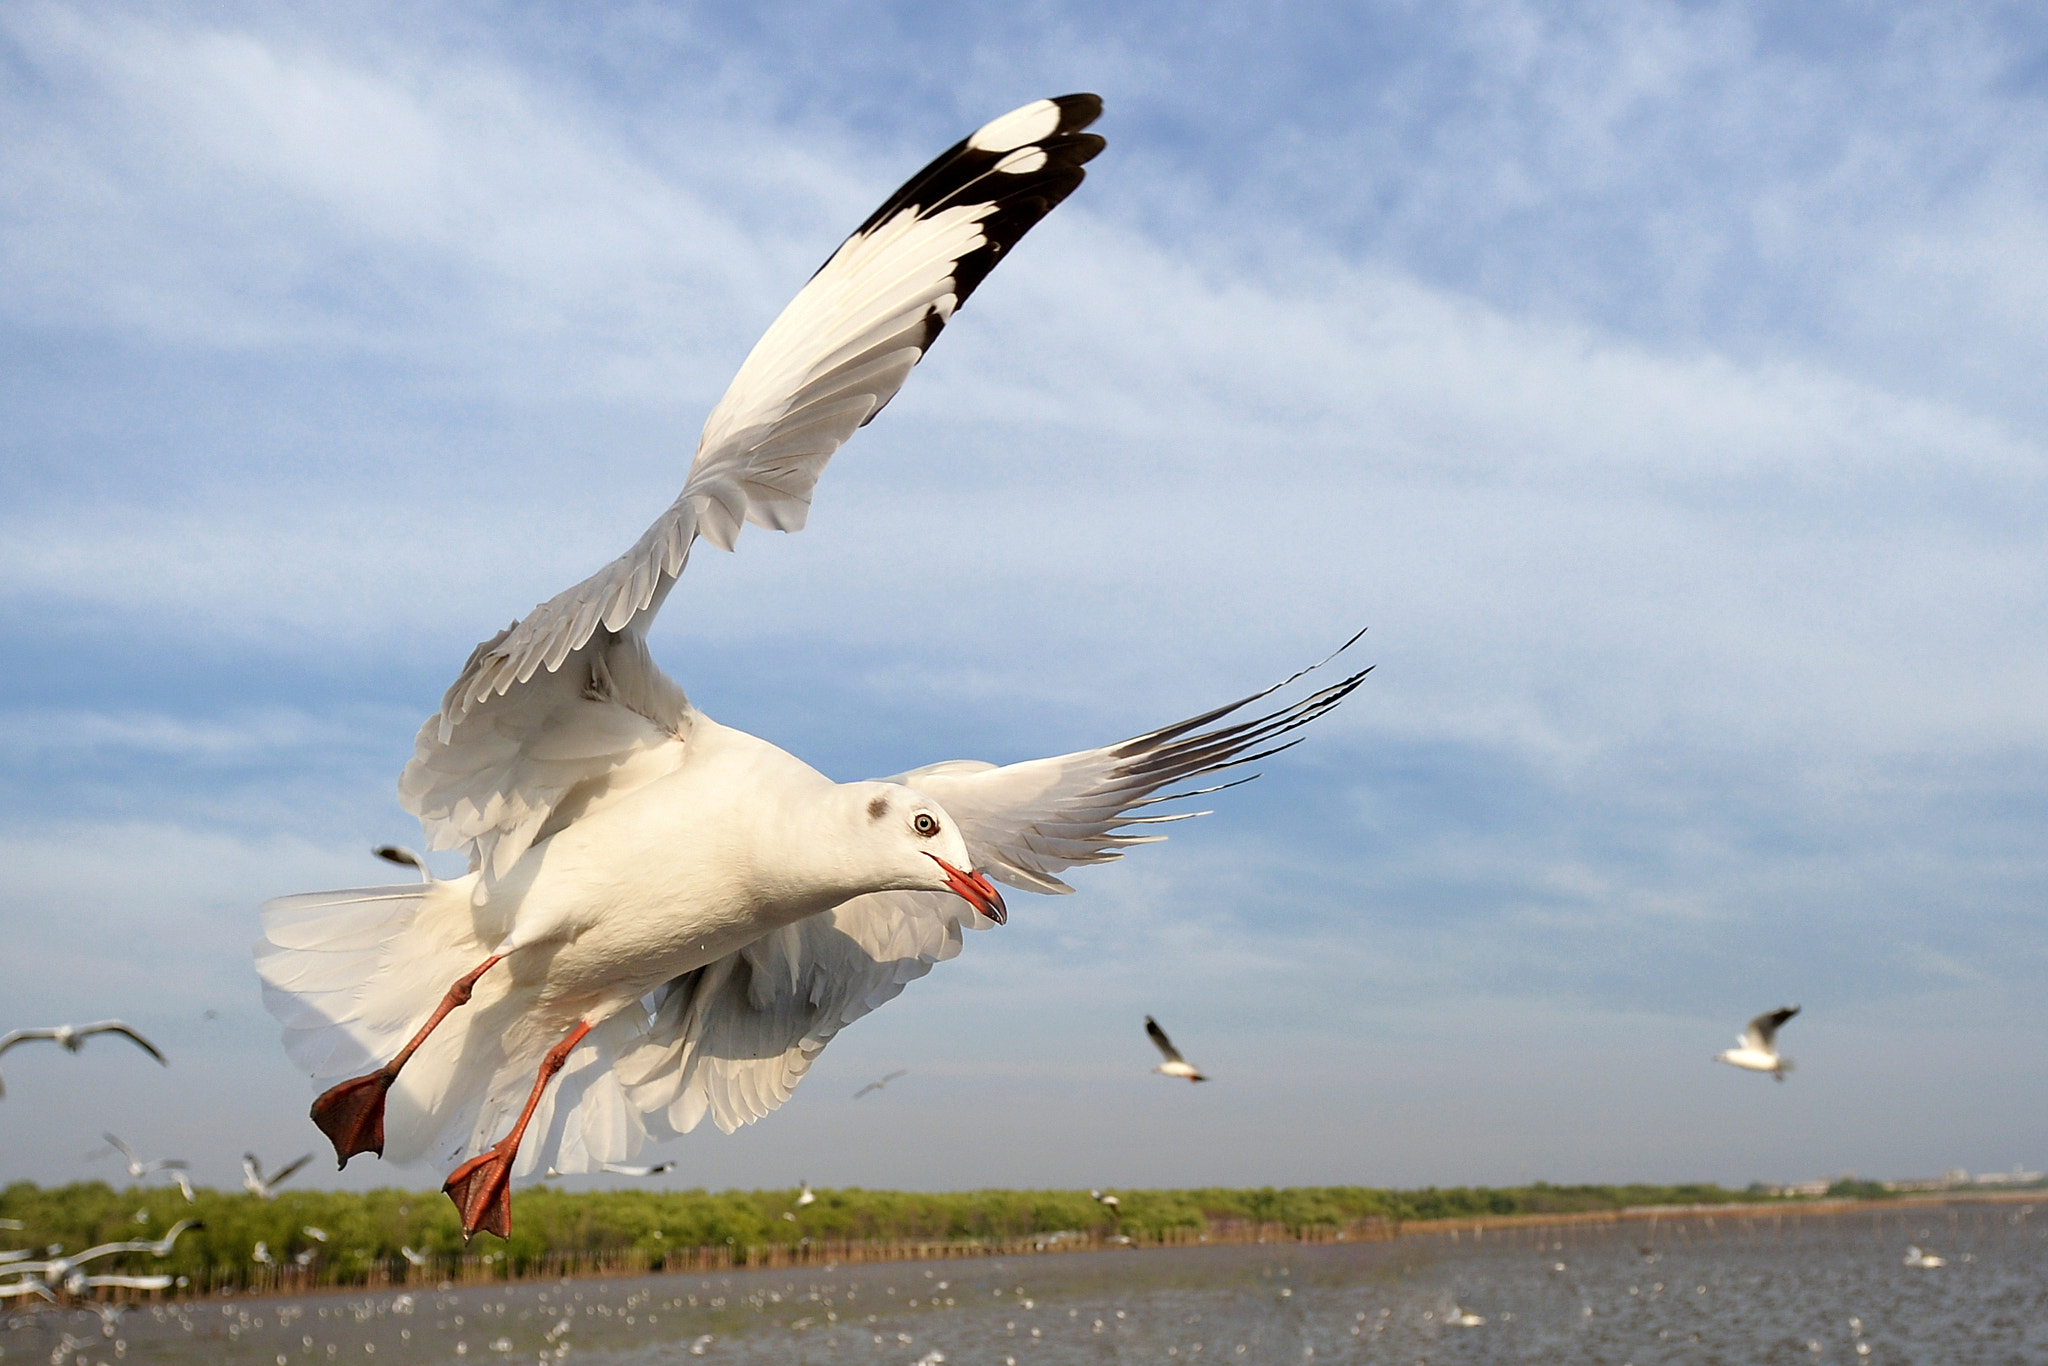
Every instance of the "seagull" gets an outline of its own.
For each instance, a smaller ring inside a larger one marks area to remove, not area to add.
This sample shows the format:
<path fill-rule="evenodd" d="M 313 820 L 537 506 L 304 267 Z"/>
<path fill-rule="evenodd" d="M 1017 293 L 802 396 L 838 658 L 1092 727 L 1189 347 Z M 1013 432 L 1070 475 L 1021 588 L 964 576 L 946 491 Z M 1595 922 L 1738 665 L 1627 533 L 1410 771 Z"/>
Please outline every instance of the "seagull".
<path fill-rule="evenodd" d="M 254 1153 L 245 1153 L 243 1160 L 243 1185 L 248 1192 L 264 1200 L 274 1199 L 277 1187 L 294 1174 L 312 1158 L 311 1152 L 302 1156 L 266 1178 L 262 1175 L 262 1166 Z"/>
<path fill-rule="evenodd" d="M 463 877 L 280 898 L 265 905 L 256 963 L 289 1051 L 320 1090 L 311 1112 L 343 1165 L 360 1153 L 442 1164 L 463 1231 L 510 1235 L 512 1178 L 546 1168 L 587 1173 L 710 1119 L 728 1132 L 781 1106 L 836 1032 L 960 949 L 962 932 L 1004 923 L 1008 908 L 991 879 L 1046 893 L 1072 891 L 1056 873 L 1160 837 L 1130 830 L 1201 813 L 1149 814 L 1156 803 L 1218 789 L 1176 786 L 1266 756 L 1357 688 L 1363 671 L 1263 714 L 1239 714 L 1273 689 L 1105 748 L 1007 766 L 952 760 L 874 782 L 836 783 L 773 744 L 714 722 L 652 660 L 645 634 L 700 538 L 729 551 L 745 525 L 800 530 L 827 460 L 886 404 L 985 274 L 1082 181 L 1103 140 L 1087 131 L 1102 102 L 1075 95 L 1036 101 L 982 126 L 910 179 L 836 250 L 764 334 L 709 417 L 681 493 L 627 552 L 478 646 L 420 733 L 398 788 L 435 849 L 463 848 L 471 866 Z M 892 582 L 883 547 L 872 582 L 910 607 L 941 585 Z"/>
<path fill-rule="evenodd" d="M 1780 1083 L 1784 1080 L 1784 1074 L 1794 1068 L 1793 1060 L 1780 1058 L 1776 1045 L 1776 1033 L 1784 1023 L 1799 1013 L 1800 1007 L 1794 1005 L 1761 1014 L 1750 1021 L 1745 1032 L 1738 1037 L 1738 1047 L 1717 1054 L 1713 1060 L 1727 1063 L 1748 1070 L 1771 1073 Z"/>
<path fill-rule="evenodd" d="M 195 1192 L 190 1180 L 185 1171 L 177 1167 L 168 1169 L 171 1178 L 179 1188 L 185 1201 L 189 1204 L 195 1201 Z"/>
<path fill-rule="evenodd" d="M 252 1253 L 252 1261 L 261 1265 L 270 1266 L 275 1264 L 275 1260 L 267 1246 L 267 1241 L 259 1240 L 255 1243 Z"/>
<path fill-rule="evenodd" d="M 302 1227 L 302 1233 L 317 1242 L 323 1244 L 328 1241 L 329 1235 L 325 1230 L 315 1226 L 308 1225 Z"/>
<path fill-rule="evenodd" d="M 143 1276 L 109 1274 L 77 1278 L 72 1282 L 67 1282 L 67 1289 L 74 1284 L 81 1289 L 88 1289 L 105 1287 L 155 1291 L 169 1288 L 174 1282 L 174 1278 L 167 1274 Z"/>
<path fill-rule="evenodd" d="M 890 1082 L 908 1074 L 908 1069 L 899 1069 L 888 1074 L 878 1080 L 869 1083 L 855 1092 L 852 1098 L 857 1100 L 869 1093 L 883 1090 Z"/>
<path fill-rule="evenodd" d="M 1927 1269 L 1937 1268 L 1946 1265 L 1946 1259 L 1933 1253 L 1924 1251 L 1916 1245 L 1909 1247 L 1908 1252 L 1902 1263 L 1906 1266 Z"/>
<path fill-rule="evenodd" d="M 119 1020 L 105 1020 L 78 1026 L 65 1024 L 48 1027 L 16 1030 L 0 1036 L 0 1056 L 18 1044 L 34 1040 L 48 1040 L 56 1042 L 70 1052 L 77 1053 L 82 1049 L 85 1039 L 93 1035 L 111 1033 L 125 1036 L 163 1065 L 168 1065 L 163 1054 L 131 1026 Z M 4 1084 L 0 1084 L 0 1098 L 5 1096 Z"/>
<path fill-rule="evenodd" d="M 631 1177 L 647 1177 L 664 1173 L 673 1169 L 676 1164 L 673 1160 L 654 1165 L 631 1165 L 606 1161 L 599 1164 L 599 1169 L 604 1172 Z"/>
<path fill-rule="evenodd" d="M 142 1160 L 130 1146 L 111 1132 L 103 1132 L 103 1138 L 125 1158 L 128 1173 L 132 1178 L 140 1180 L 158 1171 L 177 1171 L 189 1168 L 189 1162 L 181 1159 L 162 1159 Z"/>
<path fill-rule="evenodd" d="M 1109 1209 L 1112 1214 L 1120 1217 L 1120 1201 L 1117 1196 L 1097 1190 L 1091 1189 L 1089 1193 L 1091 1199 Z"/>
<path fill-rule="evenodd" d="M 415 1250 L 406 1245 L 402 1245 L 400 1249 L 401 1254 L 409 1264 L 414 1267 L 425 1266 L 431 1259 L 430 1255 Z"/>
<path fill-rule="evenodd" d="M 155 1240 L 124 1240 L 97 1245 L 73 1256 L 53 1255 L 43 1262 L 11 1262 L 3 1269 L 10 1274 L 25 1274 L 44 1277 L 69 1289 L 84 1264 L 109 1256 L 130 1252 L 145 1252 L 160 1258 L 170 1255 L 178 1238 L 187 1231 L 205 1226 L 196 1220 L 183 1220 L 174 1225 L 163 1238 Z"/>
<path fill-rule="evenodd" d="M 807 1180 L 800 1184 L 800 1190 L 795 1200 L 796 1206 L 803 1207 L 816 1202 L 817 1196 L 809 1186 Z"/>
<path fill-rule="evenodd" d="M 55 1303 L 55 1296 L 46 1282 L 34 1276 L 26 1276 L 21 1279 L 0 1284 L 0 1299 L 32 1294 L 37 1295 L 46 1301 Z"/>
<path fill-rule="evenodd" d="M 1186 1079 L 1192 1083 L 1198 1083 L 1209 1079 L 1187 1062 L 1174 1046 L 1162 1028 L 1148 1015 L 1145 1019 L 1145 1030 L 1166 1060 L 1151 1070 L 1167 1076 Z"/>

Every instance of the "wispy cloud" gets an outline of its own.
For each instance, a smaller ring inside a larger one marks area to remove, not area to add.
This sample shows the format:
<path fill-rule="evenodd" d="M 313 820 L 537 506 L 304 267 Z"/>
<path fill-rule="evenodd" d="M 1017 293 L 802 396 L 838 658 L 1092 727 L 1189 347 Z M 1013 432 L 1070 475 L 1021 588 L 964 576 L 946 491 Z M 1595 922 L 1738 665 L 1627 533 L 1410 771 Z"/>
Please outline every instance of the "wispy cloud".
<path fill-rule="evenodd" d="M 0 663 L 10 922 L 31 925 L 0 992 L 47 1012 L 94 1010 L 93 973 L 145 1009 L 187 1010 L 161 965 L 227 993 L 263 894 L 375 879 L 366 844 L 402 835 L 390 780 L 467 646 L 616 553 L 675 493 L 703 414 L 775 309 L 898 176 L 1008 100 L 1102 83 L 1111 145 L 1087 183 L 978 294 L 895 405 L 837 458 L 802 536 L 748 532 L 735 556 L 702 549 L 654 641 L 694 698 L 847 778 L 963 753 L 1003 759 L 1108 741 L 1264 685 L 1367 624 L 1368 687 L 1214 817 L 1030 910 L 837 1043 L 822 1066 L 857 1071 L 916 1053 L 967 1090 L 899 1114 L 936 1134 L 1068 1132 L 973 1079 L 1041 1076 L 1048 1054 L 1085 1060 L 1088 1106 L 1115 1105 L 1131 1017 L 1171 1008 L 1300 1133 L 1371 1133 L 1389 1161 L 1363 1179 L 1749 1175 L 2010 1162 L 1917 1128 L 1844 1160 L 1899 1088 L 1886 1057 L 1941 1052 L 1883 1022 L 1938 1000 L 1942 1038 L 2048 1037 L 2037 1006 L 2048 561 L 2048 412 L 2038 396 L 2048 213 L 2036 24 L 1878 9 L 1858 18 L 1622 1 L 1261 12 L 814 13 L 800 26 L 691 6 L 469 18 L 456 9 L 374 8 L 361 17 L 25 5 L 0 18 L 10 156 L 0 160 L 0 343 L 6 350 L 0 621 L 29 648 Z M 1663 1058 L 1700 1053 L 1780 992 L 1807 999 L 1806 1139 L 1727 1158 L 1754 1116 Z M 807 1093 L 759 1132 L 704 1146 L 706 1179 L 757 1180 L 847 1115 Z M 1190 1180 L 1344 1179 L 1349 1145 L 1302 1143 L 1261 1169 L 1272 1136 L 1247 1120 Z M 1573 1114 L 1622 1108 L 1653 1095 L 1659 1159 L 1589 1142 Z M 1158 1137 L 1137 1121 L 1015 1177 L 1073 1183 Z M 1982 1063 L 1959 1085 L 1987 1115 L 1967 1143 L 2019 1141 L 2000 1096 L 2026 1079 Z M 876 1158 L 837 1180 L 974 1181 Z M 1491 1091 L 1542 1141 L 1521 1150 Z M 237 1057 L 271 1056 L 258 1020 Z"/>

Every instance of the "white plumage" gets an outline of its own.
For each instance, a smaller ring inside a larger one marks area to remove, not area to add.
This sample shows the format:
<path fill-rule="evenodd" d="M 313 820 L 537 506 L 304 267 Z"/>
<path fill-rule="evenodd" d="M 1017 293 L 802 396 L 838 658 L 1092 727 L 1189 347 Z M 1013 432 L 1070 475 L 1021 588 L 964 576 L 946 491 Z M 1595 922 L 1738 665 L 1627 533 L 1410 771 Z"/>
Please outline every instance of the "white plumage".
<path fill-rule="evenodd" d="M 643 634 L 699 537 L 730 549 L 744 523 L 795 531 L 830 454 L 889 400 L 963 300 L 1018 239 L 1078 184 L 1102 140 L 1082 131 L 1100 112 L 1093 95 L 1033 103 L 982 128 L 911 179 L 834 253 L 756 345 L 709 419 L 681 495 L 625 554 L 477 647 L 418 738 L 399 790 L 436 848 L 465 850 L 471 871 L 454 879 L 280 898 L 266 906 L 256 961 L 291 1055 L 326 1092 L 313 1109 L 343 1160 L 360 1151 L 462 1164 L 447 1185 L 469 1228 L 508 1229 L 510 1175 L 617 1169 L 647 1144 L 711 1120 L 727 1132 L 780 1106 L 839 1028 L 882 1004 L 1005 912 L 989 878 L 1044 892 L 1069 891 L 1056 874 L 1156 837 L 1128 827 L 1181 817 L 1139 815 L 1175 782 L 1247 761 L 1348 696 L 1362 673 L 1253 720 L 1216 724 L 1255 697 L 1116 746 L 1006 767 L 956 760 L 870 784 L 836 784 L 773 745 L 712 721 L 651 660 Z"/>
<path fill-rule="evenodd" d="M 1747 1070 L 1771 1073 L 1780 1083 L 1794 1065 L 1792 1060 L 1781 1058 L 1776 1045 L 1777 1030 L 1787 1021 L 1798 1014 L 1800 1008 L 1795 1005 L 1763 1013 L 1751 1020 L 1742 1034 L 1738 1036 L 1738 1047 L 1717 1054 L 1714 1059 Z"/>

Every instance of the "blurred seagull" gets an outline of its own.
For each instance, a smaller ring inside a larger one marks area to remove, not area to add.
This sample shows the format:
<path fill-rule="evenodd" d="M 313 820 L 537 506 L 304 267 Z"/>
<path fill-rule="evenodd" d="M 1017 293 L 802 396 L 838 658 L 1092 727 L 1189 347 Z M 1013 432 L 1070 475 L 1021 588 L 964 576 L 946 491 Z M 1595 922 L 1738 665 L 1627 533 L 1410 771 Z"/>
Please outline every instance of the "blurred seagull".
<path fill-rule="evenodd" d="M 311 1152 L 302 1156 L 265 1179 L 260 1162 L 254 1153 L 245 1153 L 243 1160 L 243 1183 L 246 1190 L 264 1200 L 273 1199 L 277 1188 L 293 1175 L 312 1158 Z"/>
<path fill-rule="evenodd" d="M 253 1261 L 261 1265 L 268 1266 L 275 1265 L 275 1260 L 264 1240 L 259 1240 L 255 1243 L 251 1256 Z"/>
<path fill-rule="evenodd" d="M 1113 1194 L 1091 1189 L 1089 1193 L 1091 1199 L 1109 1209 L 1112 1214 L 1120 1217 L 1120 1199 Z"/>
<path fill-rule="evenodd" d="M 103 1132 L 103 1138 L 124 1157 L 128 1173 L 132 1178 L 140 1180 L 158 1171 L 177 1171 L 189 1168 L 189 1162 L 181 1159 L 160 1159 L 142 1160 L 132 1148 L 112 1132 Z"/>
<path fill-rule="evenodd" d="M 1928 1269 L 1936 1268 L 1946 1265 L 1946 1259 L 1933 1253 L 1924 1251 L 1916 1245 L 1909 1247 L 1907 1254 L 1903 1261 L 1905 1266 Z"/>
<path fill-rule="evenodd" d="M 328 1242 L 329 1236 L 325 1230 L 314 1226 L 308 1225 L 302 1227 L 302 1234 L 321 1244 Z"/>
<path fill-rule="evenodd" d="M 858 1090 L 853 1094 L 853 1098 L 857 1100 L 869 1093 L 883 1090 L 890 1082 L 908 1074 L 908 1069 L 900 1069 L 886 1075 L 878 1080 L 869 1083 Z"/>
<path fill-rule="evenodd" d="M 807 1180 L 800 1184 L 800 1190 L 795 1200 L 795 1204 L 799 1207 L 807 1206 L 816 1201 L 817 1197 L 808 1184 Z"/>
<path fill-rule="evenodd" d="M 1793 1060 L 1780 1058 L 1776 1044 L 1776 1035 L 1779 1028 L 1800 1011 L 1800 1006 L 1794 1005 L 1761 1014 L 1750 1021 L 1745 1032 L 1738 1037 L 1739 1046 L 1716 1055 L 1714 1059 L 1748 1070 L 1770 1073 L 1781 1083 L 1786 1072 L 1793 1070 Z"/>
<path fill-rule="evenodd" d="M 57 1043 L 70 1052 L 76 1053 L 81 1050 L 86 1039 L 94 1035 L 111 1033 L 125 1036 L 163 1065 L 168 1065 L 164 1056 L 156 1047 L 129 1025 L 119 1020 L 105 1020 L 83 1025 L 65 1025 L 17 1030 L 0 1036 L 0 1056 L 20 1043 L 36 1040 L 49 1040 Z M 4 1083 L 0 1083 L 0 1098 L 5 1096 Z"/>
<path fill-rule="evenodd" d="M 1195 1084 L 1209 1079 L 1185 1060 L 1181 1053 L 1176 1049 L 1163 1029 L 1148 1015 L 1145 1019 L 1145 1031 L 1164 1057 L 1165 1061 L 1151 1070 L 1172 1077 L 1183 1078 Z"/>
<path fill-rule="evenodd" d="M 155 1291 L 169 1288 L 174 1282 L 174 1278 L 167 1274 L 145 1276 L 108 1274 L 104 1275 L 78 1277 L 67 1283 L 67 1288 L 73 1285 L 80 1289 L 109 1288 L 118 1288 Z"/>
<path fill-rule="evenodd" d="M 835 783 L 783 749 L 706 717 L 653 661 L 645 635 L 700 540 L 730 550 L 745 525 L 800 530 L 828 460 L 889 402 L 986 274 L 1080 183 L 1104 140 L 1086 130 L 1102 111 L 1095 95 L 1037 100 L 981 126 L 916 174 L 845 240 L 769 327 L 711 413 L 679 494 L 630 549 L 478 646 L 419 734 L 399 791 L 436 848 L 463 848 L 471 871 L 455 879 L 286 897 L 267 904 L 256 964 L 291 1053 L 321 1090 L 311 1112 L 343 1164 L 361 1152 L 442 1163 L 463 1230 L 510 1234 L 512 1178 L 549 1166 L 587 1172 L 710 1119 L 728 1132 L 781 1106 L 835 1033 L 959 950 L 962 930 L 1003 923 L 1008 911 L 991 878 L 1042 892 L 1068 892 L 1059 871 L 1116 858 L 1155 824 L 1196 814 L 1149 814 L 1186 784 L 1272 753 L 1359 686 L 1362 672 L 1262 714 L 1240 712 L 1270 691 L 1107 747 L 1002 767 L 959 759 L 870 783 Z M 877 542 L 852 571 L 870 593 L 945 594 L 945 583 L 917 581 L 897 547 Z M 966 554 L 987 530 L 924 508 L 932 534 Z"/>
<path fill-rule="evenodd" d="M 410 1266 L 417 1267 L 426 1265 L 431 1259 L 429 1254 L 417 1251 L 406 1245 L 402 1245 L 400 1249 L 401 1254 Z"/>
<path fill-rule="evenodd" d="M 631 1165 L 606 1161 L 599 1164 L 600 1170 L 614 1174 L 633 1177 L 647 1177 L 664 1173 L 673 1169 L 676 1165 L 673 1160 L 654 1165 Z"/>
<path fill-rule="evenodd" d="M 195 1202 L 195 1192 L 190 1180 L 183 1168 L 168 1168 L 169 1174 L 180 1190 L 185 1201 L 189 1204 Z"/>

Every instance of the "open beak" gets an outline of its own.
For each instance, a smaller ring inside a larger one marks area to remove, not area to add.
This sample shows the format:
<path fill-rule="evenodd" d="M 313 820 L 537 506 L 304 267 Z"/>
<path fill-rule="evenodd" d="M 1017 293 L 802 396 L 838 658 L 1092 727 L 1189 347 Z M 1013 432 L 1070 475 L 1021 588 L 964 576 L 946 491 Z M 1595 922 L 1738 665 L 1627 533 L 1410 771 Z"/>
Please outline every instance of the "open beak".
<path fill-rule="evenodd" d="M 938 856 L 927 851 L 927 856 L 932 858 L 945 873 L 950 889 L 967 901 L 982 915 L 999 925 L 1005 924 L 1007 919 L 1006 907 L 1002 897 L 990 880 L 982 873 L 971 871 L 964 872 Z"/>

